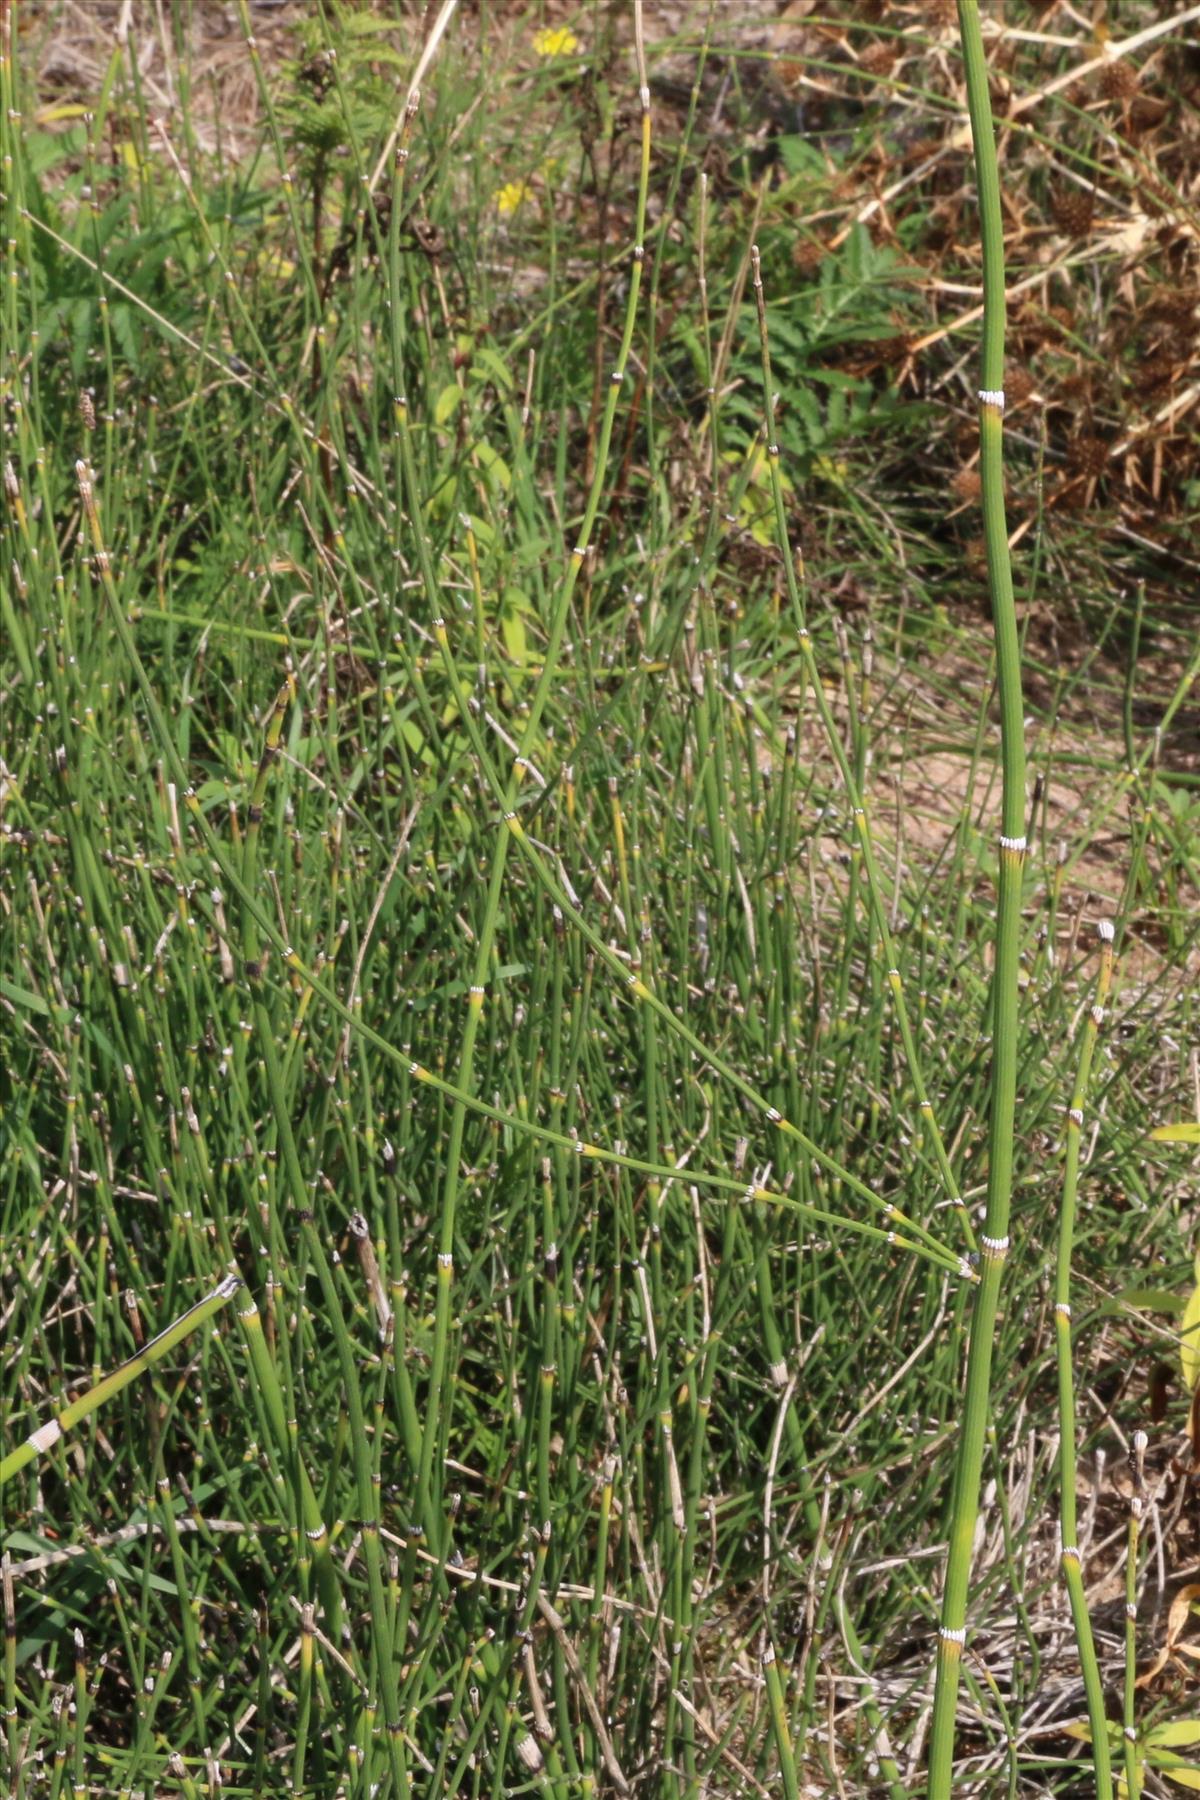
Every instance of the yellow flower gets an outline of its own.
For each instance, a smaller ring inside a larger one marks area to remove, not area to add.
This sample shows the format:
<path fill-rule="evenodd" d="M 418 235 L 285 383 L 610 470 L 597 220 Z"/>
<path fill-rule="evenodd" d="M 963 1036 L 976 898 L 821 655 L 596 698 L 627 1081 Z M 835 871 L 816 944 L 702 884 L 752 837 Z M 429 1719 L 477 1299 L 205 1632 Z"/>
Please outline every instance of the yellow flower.
<path fill-rule="evenodd" d="M 533 38 L 533 47 L 537 55 L 545 57 L 567 56 L 579 49 L 579 41 L 575 34 L 567 27 L 554 28 L 546 28 L 538 31 Z"/>
<path fill-rule="evenodd" d="M 503 216 L 511 216 L 527 201 L 533 199 L 533 191 L 528 184 L 521 182 L 509 182 L 497 191 L 494 197 L 497 210 Z"/>

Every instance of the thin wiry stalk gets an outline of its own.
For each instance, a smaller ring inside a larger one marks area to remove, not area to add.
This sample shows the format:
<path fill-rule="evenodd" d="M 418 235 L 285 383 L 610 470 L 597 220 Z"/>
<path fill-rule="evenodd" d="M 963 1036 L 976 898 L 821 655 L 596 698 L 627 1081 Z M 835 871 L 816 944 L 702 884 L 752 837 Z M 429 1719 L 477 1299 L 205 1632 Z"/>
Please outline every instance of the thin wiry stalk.
<path fill-rule="evenodd" d="M 984 305 L 980 415 L 982 499 L 987 564 L 997 656 L 1003 779 L 995 962 L 991 993 L 992 1061 L 990 1074 L 987 1207 L 981 1240 L 982 1274 L 970 1320 L 965 1402 L 955 1470 L 949 1545 L 938 1644 L 929 1761 L 929 1800 L 949 1800 L 953 1777 L 957 1693 L 966 1634 L 967 1603 L 990 1396 L 992 1355 L 1001 1283 L 1008 1250 L 1014 1154 L 1022 882 L 1025 857 L 1025 750 L 1020 647 L 1009 557 L 1003 482 L 1003 404 L 1005 301 L 1003 222 L 987 73 L 977 0 L 959 0 L 959 15 L 977 179 L 983 250 Z"/>
<path fill-rule="evenodd" d="M 24 1792 L 23 1761 L 19 1748 L 19 1715 L 17 1705 L 16 1667 L 17 1661 L 16 1619 L 10 1551 L 5 1550 L 0 1571 L 4 1618 L 4 1680 L 5 1736 L 9 1769 L 15 1773 L 14 1787 L 17 1793 Z"/>
<path fill-rule="evenodd" d="M 1138 1430 L 1133 1436 L 1134 1492 L 1130 1495 L 1126 1553 L 1124 1673 L 1122 1703 L 1122 1740 L 1125 1778 L 1129 1800 L 1140 1800 L 1142 1789 L 1142 1764 L 1138 1754 L 1138 1738 L 1136 1718 L 1137 1646 L 1137 1600 L 1138 1570 L 1141 1524 L 1145 1504 L 1144 1459 L 1148 1440 L 1144 1432 Z"/>
<path fill-rule="evenodd" d="M 1068 1594 L 1083 1674 L 1091 1732 L 1092 1755 L 1098 1800 L 1109 1800 L 1112 1792 L 1111 1765 L 1103 1691 L 1088 1611 L 1079 1551 L 1076 1518 L 1075 1394 L 1071 1353 L 1071 1263 L 1085 1104 L 1092 1062 L 1112 977 L 1114 932 L 1110 921 L 1101 921 L 1101 961 L 1094 1002 L 1086 1016 L 1075 1083 L 1067 1119 L 1066 1155 L 1057 1260 L 1055 1296 L 1056 1348 L 1059 1386 L 1061 1567 Z"/>

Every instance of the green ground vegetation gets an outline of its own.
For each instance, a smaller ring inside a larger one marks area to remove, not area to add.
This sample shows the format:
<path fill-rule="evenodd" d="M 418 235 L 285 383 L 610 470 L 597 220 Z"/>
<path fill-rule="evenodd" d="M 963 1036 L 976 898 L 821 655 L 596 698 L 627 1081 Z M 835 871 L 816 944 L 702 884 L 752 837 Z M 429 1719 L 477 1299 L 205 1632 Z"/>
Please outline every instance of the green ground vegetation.
<path fill-rule="evenodd" d="M 3 7 L 3 453 L 0 973 L 5 1791 L 14 1795 L 897 1795 L 924 1792 L 942 1595 L 972 1318 L 991 1260 L 984 1207 L 1004 1187 L 1008 1247 L 973 1424 L 981 1509 L 954 1508 L 968 1580 L 957 1696 L 943 1684 L 930 1793 L 1081 1795 L 1195 1788 L 1196 1134 L 1199 815 L 1198 41 L 1135 3 L 1086 30 L 1073 9 L 1007 5 L 980 38 L 999 158 L 1008 358 L 980 364 L 981 238 L 957 19 L 944 7 L 791 8 L 784 20 L 600 6 L 578 12 L 169 4 L 103 9 L 71 41 L 57 6 Z M 1014 584 L 1005 751 L 989 595 L 1007 533 Z M 976 398 L 1001 378 L 1008 403 L 1001 427 Z M 998 888 L 998 833 L 1026 842 Z"/>

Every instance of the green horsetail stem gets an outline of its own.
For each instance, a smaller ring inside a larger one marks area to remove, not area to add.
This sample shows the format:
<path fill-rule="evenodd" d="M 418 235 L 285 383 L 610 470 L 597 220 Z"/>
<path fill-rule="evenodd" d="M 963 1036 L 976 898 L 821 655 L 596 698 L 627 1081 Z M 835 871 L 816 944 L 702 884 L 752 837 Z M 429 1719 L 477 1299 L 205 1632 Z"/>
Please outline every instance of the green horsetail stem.
<path fill-rule="evenodd" d="M 82 1420 L 125 1389 L 141 1374 L 160 1361 L 193 1332 L 213 1317 L 239 1289 L 241 1282 L 238 1276 L 231 1274 L 223 1278 L 213 1290 L 148 1342 L 132 1357 L 48 1419 L 0 1461 L 0 1487 L 37 1457 L 50 1449 Z"/>
<path fill-rule="evenodd" d="M 1076 1508 L 1075 1398 L 1071 1354 L 1071 1262 L 1086 1095 L 1094 1053 L 1112 977 L 1114 928 L 1108 920 L 1100 922 L 1101 960 L 1094 1001 L 1084 1022 L 1078 1067 L 1067 1118 L 1066 1151 L 1055 1286 L 1055 1324 L 1060 1420 L 1059 1480 L 1060 1484 L 1061 1568 L 1068 1595 L 1083 1675 L 1090 1727 L 1097 1800 L 1112 1800 L 1111 1761 L 1102 1684 L 1087 1606 L 1077 1533 Z"/>
<path fill-rule="evenodd" d="M 772 1733 L 775 1742 L 785 1800 L 799 1800 L 799 1783 L 793 1742 L 789 1725 L 786 1696 L 773 1644 L 768 1643 L 761 1660 L 767 1693 Z"/>
<path fill-rule="evenodd" d="M 1001 719 L 1002 803 L 995 963 L 991 994 L 992 1050 L 989 1115 L 987 1204 L 981 1242 L 982 1272 L 969 1327 L 965 1404 L 956 1460 L 949 1545 L 937 1653 L 928 1786 L 929 1800 L 949 1800 L 953 1777 L 957 1693 L 966 1634 L 967 1604 L 990 1395 L 991 1363 L 1002 1277 L 1008 1250 L 1014 1154 L 1021 908 L 1025 848 L 1025 752 L 1020 647 L 1010 567 L 1003 484 L 1003 450 L 1005 290 L 1003 223 L 985 56 L 977 0 L 959 0 L 958 7 L 977 180 L 982 237 L 984 298 L 981 387 L 979 393 L 983 522 L 996 648 Z"/>

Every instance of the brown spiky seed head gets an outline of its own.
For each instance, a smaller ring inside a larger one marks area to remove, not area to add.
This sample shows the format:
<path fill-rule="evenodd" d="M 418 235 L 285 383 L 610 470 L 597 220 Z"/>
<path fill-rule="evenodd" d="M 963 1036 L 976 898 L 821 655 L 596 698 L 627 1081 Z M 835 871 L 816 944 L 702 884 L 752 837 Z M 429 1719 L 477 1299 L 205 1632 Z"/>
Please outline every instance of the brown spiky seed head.
<path fill-rule="evenodd" d="M 987 567 L 986 550 L 986 540 L 981 536 L 975 536 L 966 541 L 964 548 L 964 559 L 968 572 L 974 577 L 982 577 L 986 572 Z"/>
<path fill-rule="evenodd" d="M 1025 403 L 1035 391 L 1035 384 L 1033 376 L 1025 366 L 1018 364 L 1011 364 L 1006 368 L 1004 386 L 1007 409 L 1011 410 Z"/>
<path fill-rule="evenodd" d="M 1050 213 L 1060 233 L 1070 238 L 1082 238 L 1090 232 L 1094 214 L 1094 195 L 1074 186 L 1055 189 L 1050 198 Z"/>
<path fill-rule="evenodd" d="M 951 488 L 956 497 L 964 504 L 976 504 L 982 495 L 982 481 L 980 472 L 977 466 L 963 466 L 958 469 L 951 481 Z"/>
<path fill-rule="evenodd" d="M 860 56 L 859 65 L 863 72 L 874 77 L 883 77 L 890 73 L 898 59 L 898 52 L 894 42 L 887 40 L 880 40 L 867 46 Z"/>
<path fill-rule="evenodd" d="M 1138 92 L 1139 84 L 1138 73 L 1126 59 L 1119 59 L 1112 62 L 1103 69 L 1099 79 L 1100 92 L 1105 99 L 1113 101 L 1126 101 Z"/>

